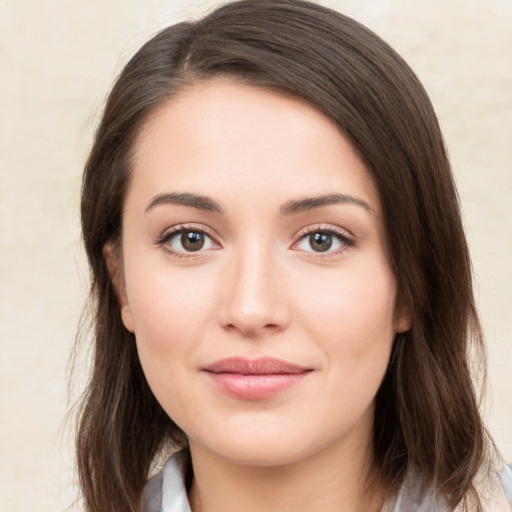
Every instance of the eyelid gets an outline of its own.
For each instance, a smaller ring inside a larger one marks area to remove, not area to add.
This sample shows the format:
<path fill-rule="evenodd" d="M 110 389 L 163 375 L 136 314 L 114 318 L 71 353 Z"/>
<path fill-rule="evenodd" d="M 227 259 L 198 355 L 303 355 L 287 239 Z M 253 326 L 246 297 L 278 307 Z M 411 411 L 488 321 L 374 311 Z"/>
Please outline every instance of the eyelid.
<path fill-rule="evenodd" d="M 302 229 L 294 236 L 295 240 L 291 247 L 294 250 L 301 250 L 293 248 L 307 236 L 313 233 L 320 232 L 330 234 L 339 238 L 343 245 L 341 248 L 335 251 L 321 252 L 307 251 L 311 257 L 322 258 L 326 258 L 338 255 L 348 249 L 355 246 L 356 244 L 354 236 L 348 231 L 342 228 L 328 224 L 313 224 Z"/>
<path fill-rule="evenodd" d="M 327 258 L 331 256 L 335 256 L 356 245 L 353 235 L 345 229 L 329 224 L 313 224 L 301 229 L 294 237 L 295 240 L 290 248 L 293 250 L 301 250 L 294 247 L 307 236 L 313 233 L 319 232 L 331 234 L 339 239 L 342 244 L 341 248 L 335 251 L 328 251 L 324 253 L 309 251 L 302 251 L 310 253 L 310 256 L 315 257 Z M 178 257 L 196 257 L 213 249 L 194 252 L 181 252 L 171 249 L 167 244 L 174 236 L 185 231 L 193 231 L 202 233 L 209 237 L 216 246 L 213 250 L 217 250 L 221 245 L 213 231 L 205 225 L 193 223 L 180 223 L 166 229 L 155 241 L 155 245 L 159 246 L 172 255 Z"/>
<path fill-rule="evenodd" d="M 337 234 L 346 238 L 352 241 L 355 236 L 347 230 L 338 226 L 330 224 L 322 223 L 315 224 L 309 225 L 299 230 L 295 236 L 297 238 L 316 232 L 331 232 Z"/>
<path fill-rule="evenodd" d="M 222 247 L 217 237 L 209 227 L 203 225 L 192 223 L 181 223 L 174 226 L 169 227 L 160 235 L 155 239 L 155 245 L 159 246 L 171 255 L 178 257 L 196 257 L 208 251 L 186 252 L 179 252 L 171 249 L 167 243 L 175 236 L 185 231 L 190 231 L 202 233 L 209 237 L 217 247 L 212 250 Z"/>

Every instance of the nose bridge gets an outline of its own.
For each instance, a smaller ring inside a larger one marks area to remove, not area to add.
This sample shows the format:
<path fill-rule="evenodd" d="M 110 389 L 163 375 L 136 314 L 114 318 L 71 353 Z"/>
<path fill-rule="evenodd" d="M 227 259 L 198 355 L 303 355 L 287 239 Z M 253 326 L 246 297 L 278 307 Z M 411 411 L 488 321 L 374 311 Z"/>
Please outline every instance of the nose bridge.
<path fill-rule="evenodd" d="M 280 290 L 279 282 L 275 279 L 277 268 L 277 263 L 271 247 L 252 237 L 244 241 L 242 245 L 234 250 L 228 264 L 229 268 L 226 274 L 224 301 L 221 316 L 221 321 L 225 327 L 234 328 L 247 335 L 253 335 L 264 329 L 277 329 L 284 326 L 286 322 L 285 305 Z"/>

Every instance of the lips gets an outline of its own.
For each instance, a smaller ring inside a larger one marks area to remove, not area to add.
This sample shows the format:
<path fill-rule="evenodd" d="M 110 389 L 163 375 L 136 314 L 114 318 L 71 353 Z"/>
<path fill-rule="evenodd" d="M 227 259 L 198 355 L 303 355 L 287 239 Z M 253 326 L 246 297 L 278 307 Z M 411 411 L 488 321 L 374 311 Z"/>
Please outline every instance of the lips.
<path fill-rule="evenodd" d="M 217 389 L 229 395 L 240 399 L 251 400 L 258 400 L 268 398 L 277 395 L 298 384 L 311 373 L 312 369 L 300 366 L 278 359 L 267 357 L 255 359 L 249 359 L 238 357 L 219 360 L 201 369 Z"/>

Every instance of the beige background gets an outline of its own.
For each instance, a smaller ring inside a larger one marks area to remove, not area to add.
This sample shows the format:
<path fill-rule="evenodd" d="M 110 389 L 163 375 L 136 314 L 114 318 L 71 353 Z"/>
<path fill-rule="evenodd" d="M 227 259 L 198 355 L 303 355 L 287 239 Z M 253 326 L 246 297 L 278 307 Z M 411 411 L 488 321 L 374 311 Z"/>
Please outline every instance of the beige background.
<path fill-rule="evenodd" d="M 0 501 L 0 512 L 62 511 L 72 504 L 75 495 L 70 428 L 63 422 L 69 403 L 66 376 L 68 360 L 87 287 L 87 273 L 80 244 L 78 209 L 81 170 L 106 93 L 116 73 L 144 40 L 158 29 L 179 19 L 198 16 L 219 2 L 164 0 L 0 0 Z M 507 459 L 512 460 L 512 286 L 512 0 L 333 0 L 323 2 L 367 24 L 392 44 L 405 57 L 426 85 L 441 119 L 459 186 L 472 253 L 480 308 L 489 343 L 490 372 L 488 397 L 485 409 L 490 427 Z"/>

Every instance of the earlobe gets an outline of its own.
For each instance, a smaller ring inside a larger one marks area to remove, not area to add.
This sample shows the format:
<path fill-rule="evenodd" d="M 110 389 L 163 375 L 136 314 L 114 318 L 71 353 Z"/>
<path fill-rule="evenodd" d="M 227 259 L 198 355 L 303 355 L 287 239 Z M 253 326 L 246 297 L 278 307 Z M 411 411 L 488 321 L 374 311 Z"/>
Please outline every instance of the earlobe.
<path fill-rule="evenodd" d="M 120 309 L 122 322 L 127 330 L 133 333 L 134 332 L 133 323 L 133 319 L 127 297 L 126 290 L 122 273 L 122 263 L 119 249 L 111 242 L 107 242 L 103 247 L 103 254 L 114 290 L 117 297 Z"/>
<path fill-rule="evenodd" d="M 395 330 L 397 334 L 402 334 L 406 332 L 411 329 L 411 324 L 410 319 L 402 319 L 401 317 L 397 323 L 396 328 Z"/>
<path fill-rule="evenodd" d="M 402 306 L 398 308 L 395 324 L 395 331 L 398 335 L 406 332 L 410 330 L 412 325 L 412 315 L 409 307 L 405 306 Z"/>
<path fill-rule="evenodd" d="M 132 316 L 130 307 L 128 303 L 126 303 L 121 306 L 121 315 L 122 321 L 126 329 L 130 332 L 134 333 L 133 317 Z"/>

